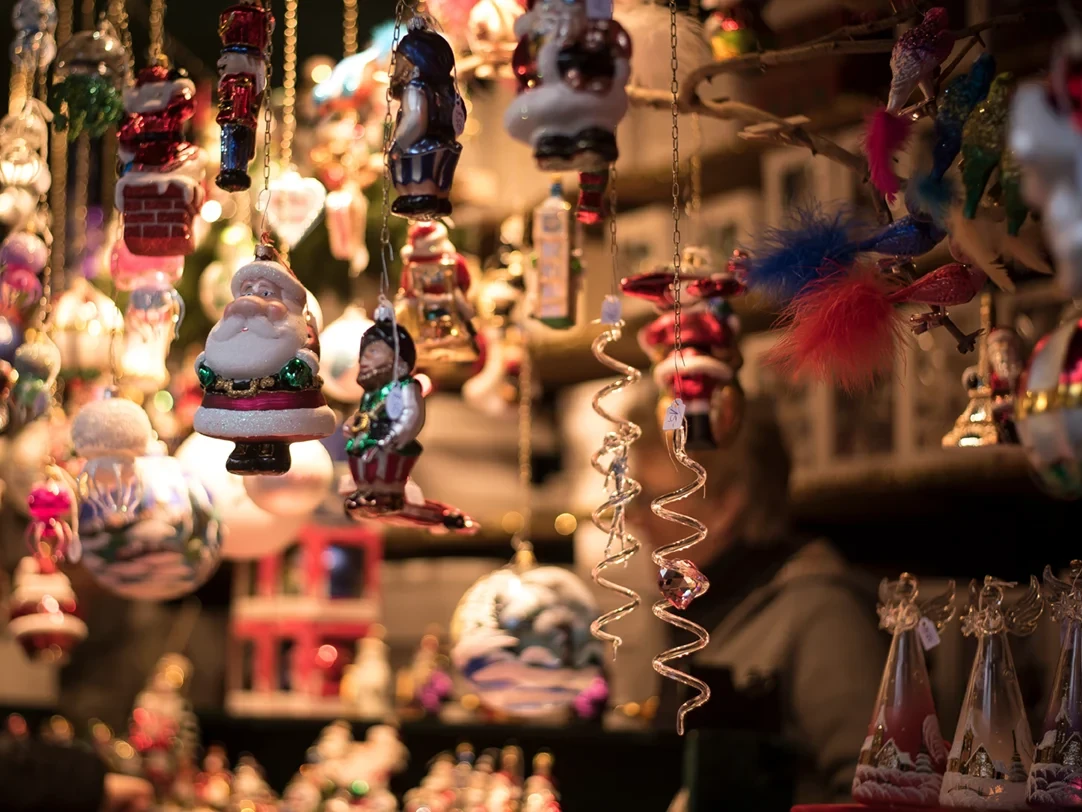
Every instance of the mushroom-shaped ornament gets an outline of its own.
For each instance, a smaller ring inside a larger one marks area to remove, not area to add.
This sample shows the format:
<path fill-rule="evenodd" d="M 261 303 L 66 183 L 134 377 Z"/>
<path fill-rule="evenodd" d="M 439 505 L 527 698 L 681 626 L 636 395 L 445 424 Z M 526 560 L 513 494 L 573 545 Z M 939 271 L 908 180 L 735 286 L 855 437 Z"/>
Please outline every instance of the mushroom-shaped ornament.
<path fill-rule="evenodd" d="M 146 453 L 153 436 L 153 431 L 149 418 L 144 410 L 131 401 L 116 396 L 84 405 L 73 421 L 72 438 L 78 456 L 87 459 L 78 481 L 80 499 L 93 502 L 102 515 L 114 517 L 132 512 L 142 499 L 142 492 L 134 461 Z"/>

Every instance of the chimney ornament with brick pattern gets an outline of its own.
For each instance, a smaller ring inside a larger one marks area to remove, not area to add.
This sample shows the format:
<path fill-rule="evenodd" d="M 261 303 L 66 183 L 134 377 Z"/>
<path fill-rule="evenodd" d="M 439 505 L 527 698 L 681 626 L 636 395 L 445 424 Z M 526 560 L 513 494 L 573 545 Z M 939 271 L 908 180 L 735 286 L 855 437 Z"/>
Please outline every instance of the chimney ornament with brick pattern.
<path fill-rule="evenodd" d="M 184 138 L 183 125 L 195 113 L 195 86 L 183 71 L 171 70 L 163 64 L 157 64 L 139 71 L 135 85 L 124 90 L 125 119 L 118 132 L 118 160 L 120 176 L 116 186 L 115 203 L 123 218 L 123 239 L 131 254 L 147 256 L 174 256 L 191 254 L 195 248 L 193 221 L 204 199 L 205 152 Z"/>
<path fill-rule="evenodd" d="M 291 463 L 289 443 L 325 438 L 334 431 L 337 420 L 322 395 L 318 352 L 312 348 L 319 335 L 307 317 L 307 292 L 270 244 L 258 245 L 254 260 L 238 270 L 230 282 L 234 298 L 207 338 L 204 352 L 197 358 L 197 374 L 204 393 L 202 403 L 195 416 L 194 429 L 202 434 L 232 441 L 236 444 L 226 463 L 227 470 L 240 476 L 288 473 Z"/>

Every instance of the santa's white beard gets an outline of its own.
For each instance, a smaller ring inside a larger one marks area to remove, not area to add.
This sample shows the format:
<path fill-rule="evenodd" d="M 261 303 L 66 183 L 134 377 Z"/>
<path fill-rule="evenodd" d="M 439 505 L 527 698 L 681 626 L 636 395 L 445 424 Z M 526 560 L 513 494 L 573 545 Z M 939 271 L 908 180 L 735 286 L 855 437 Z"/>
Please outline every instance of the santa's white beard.
<path fill-rule="evenodd" d="M 289 314 L 283 321 L 271 322 L 262 316 L 248 317 L 234 315 L 223 318 L 211 331 L 206 341 L 204 363 L 219 376 L 235 380 L 244 380 L 276 374 L 307 342 L 307 327 L 302 314 Z"/>

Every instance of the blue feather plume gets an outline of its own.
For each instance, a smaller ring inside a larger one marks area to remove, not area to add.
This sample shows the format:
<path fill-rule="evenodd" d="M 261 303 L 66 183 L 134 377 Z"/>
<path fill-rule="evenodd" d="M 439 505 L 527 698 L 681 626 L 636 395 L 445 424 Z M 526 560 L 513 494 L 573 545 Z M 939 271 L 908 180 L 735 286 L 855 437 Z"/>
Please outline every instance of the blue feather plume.
<path fill-rule="evenodd" d="M 747 272 L 748 288 L 776 302 L 786 303 L 800 294 L 808 285 L 853 263 L 860 249 L 853 239 L 854 224 L 852 216 L 847 212 L 828 214 L 817 208 L 795 210 L 792 225 L 768 230 L 759 241 L 758 249 L 750 254 Z"/>

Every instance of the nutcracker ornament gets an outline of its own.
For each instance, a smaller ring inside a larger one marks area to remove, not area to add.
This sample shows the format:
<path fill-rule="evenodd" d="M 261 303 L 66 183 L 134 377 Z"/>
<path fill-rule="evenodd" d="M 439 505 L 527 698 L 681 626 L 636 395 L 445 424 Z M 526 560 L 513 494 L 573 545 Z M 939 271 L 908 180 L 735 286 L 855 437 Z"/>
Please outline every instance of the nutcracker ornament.
<path fill-rule="evenodd" d="M 971 581 L 969 604 L 962 618 L 962 628 L 965 635 L 977 637 L 977 651 L 942 783 L 939 806 L 975 809 L 1026 810 L 1027 776 L 1033 759 L 1034 747 L 1007 637 L 1008 633 L 1024 636 L 1034 632 L 1043 608 L 1038 579 L 1032 575 L 1027 594 L 1011 607 L 1005 606 L 1005 589 L 1016 585 L 986 576 L 982 587 Z"/>
<path fill-rule="evenodd" d="M 322 396 L 318 354 L 311 347 L 310 329 L 307 318 L 307 291 L 270 245 L 258 246 L 255 259 L 236 272 L 230 285 L 234 298 L 208 336 L 204 352 L 197 358 L 197 372 L 204 396 L 194 419 L 194 429 L 201 434 L 234 441 L 236 445 L 226 464 L 227 470 L 238 475 L 283 474 L 290 469 L 289 443 L 328 437 L 335 429 L 335 416 Z"/>
<path fill-rule="evenodd" d="M 401 104 L 387 155 L 390 174 L 398 195 L 391 207 L 392 213 L 413 220 L 429 220 L 450 215 L 453 209 L 449 197 L 454 174 L 463 146 L 455 139 L 464 132 L 466 111 L 454 77 L 455 58 L 451 45 L 420 16 L 414 16 L 408 24 L 408 32 L 395 49 L 390 87 L 391 96 Z"/>
<path fill-rule="evenodd" d="M 139 71 L 134 86 L 124 90 L 125 119 L 118 132 L 119 179 L 116 186 L 115 203 L 123 218 L 123 239 L 132 254 L 148 256 L 174 256 L 191 254 L 195 247 L 193 221 L 204 199 L 203 185 L 206 157 L 202 149 L 184 138 L 183 125 L 195 113 L 195 86 L 184 71 L 170 69 L 164 64 L 157 64 Z"/>
<path fill-rule="evenodd" d="M 8 628 L 30 658 L 51 663 L 63 663 L 74 646 L 86 638 L 88 630 L 81 616 L 69 578 L 57 569 L 55 562 L 48 556 L 36 554 L 21 559 L 16 569 L 13 590 L 10 598 Z"/>
<path fill-rule="evenodd" d="M 216 184 L 226 192 L 246 191 L 252 183 L 247 168 L 255 156 L 259 112 L 263 103 L 266 87 L 274 18 L 269 8 L 260 0 L 249 0 L 229 7 L 219 17 L 219 34 L 223 47 L 218 63 L 219 79 L 218 87 L 219 109 L 216 121 L 221 127 L 221 162 Z"/>
<path fill-rule="evenodd" d="M 890 632 L 893 637 L 867 736 L 861 749 L 852 790 L 854 801 L 871 805 L 932 807 L 937 804 L 948 754 L 934 705 L 924 652 L 938 643 L 938 633 L 954 615 L 954 581 L 942 595 L 920 602 L 917 578 L 904 572 L 897 581 L 883 580 L 880 585 L 878 610 L 881 628 Z"/>
<path fill-rule="evenodd" d="M 406 244 L 401 250 L 402 262 L 401 287 L 396 298 L 396 320 L 410 333 L 417 336 L 417 363 L 423 367 L 435 362 L 456 363 L 472 363 L 478 358 L 478 351 L 473 324 L 474 310 L 467 297 L 472 280 L 465 258 L 458 253 L 448 237 L 447 228 L 442 223 L 426 221 L 411 224 Z"/>
<path fill-rule="evenodd" d="M 355 490 L 345 498 L 346 513 L 355 519 L 376 519 L 389 523 L 468 533 L 476 532 L 477 527 L 470 518 L 450 506 L 424 498 L 408 476 L 423 450 L 417 438 L 424 424 L 425 410 L 421 385 L 413 375 L 417 354 L 413 339 L 383 308 L 362 338 L 360 347 L 358 383 L 365 391 L 357 411 L 344 427 L 347 437 L 346 449 Z"/>
<path fill-rule="evenodd" d="M 630 74 L 631 40 L 622 26 L 611 18 L 611 9 L 604 15 L 591 16 L 591 4 L 581 0 L 537 0 L 528 11 L 517 19 L 513 30 L 520 39 L 512 60 L 519 93 L 504 115 L 504 125 L 512 137 L 531 146 L 540 169 L 548 171 L 604 172 L 618 157 L 615 129 L 628 110 L 626 87 Z"/>

